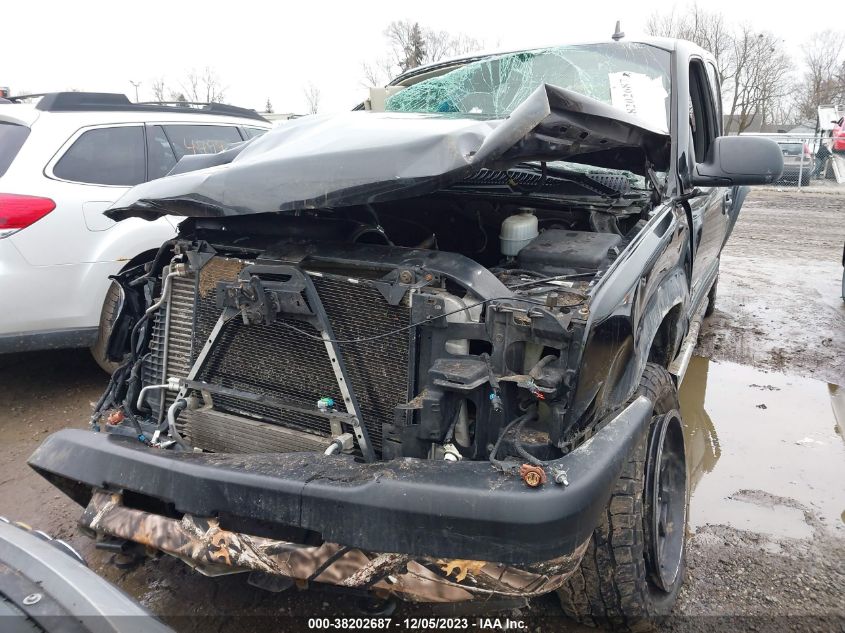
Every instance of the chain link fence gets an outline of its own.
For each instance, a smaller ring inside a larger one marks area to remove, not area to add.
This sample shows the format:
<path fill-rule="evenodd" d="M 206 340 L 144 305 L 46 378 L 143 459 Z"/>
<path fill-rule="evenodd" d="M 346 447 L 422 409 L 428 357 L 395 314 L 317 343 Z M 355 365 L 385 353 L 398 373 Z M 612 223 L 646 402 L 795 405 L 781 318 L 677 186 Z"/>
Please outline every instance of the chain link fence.
<path fill-rule="evenodd" d="M 783 155 L 785 171 L 776 185 L 782 187 L 824 189 L 839 193 L 845 193 L 845 148 L 838 149 L 828 131 L 814 134 L 778 133 L 755 133 L 743 134 L 749 136 L 760 136 L 770 138 L 779 144 Z"/>

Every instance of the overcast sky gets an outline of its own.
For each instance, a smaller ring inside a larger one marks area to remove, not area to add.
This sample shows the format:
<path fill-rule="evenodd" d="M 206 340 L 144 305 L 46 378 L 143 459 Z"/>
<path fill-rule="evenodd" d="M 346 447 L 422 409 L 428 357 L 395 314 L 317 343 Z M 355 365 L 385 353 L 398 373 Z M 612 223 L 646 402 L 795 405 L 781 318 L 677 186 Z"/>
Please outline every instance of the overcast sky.
<path fill-rule="evenodd" d="M 175 87 L 192 68 L 212 67 L 224 81 L 227 102 L 261 110 L 269 97 L 276 112 L 305 112 L 304 86 L 310 81 L 321 89 L 320 112 L 350 109 L 367 94 L 362 87 L 362 63 L 384 55 L 387 46 L 382 33 L 389 21 L 409 18 L 429 27 L 473 35 L 491 49 L 510 49 L 609 38 L 617 18 L 628 36 L 642 35 L 648 15 L 656 9 L 671 11 L 672 4 L 650 0 L 604 0 L 573 3 L 559 0 L 494 2 L 425 0 L 414 4 L 393 1 L 331 2 L 296 0 L 285 2 L 210 2 L 146 0 L 139 2 L 100 1 L 4 0 L 0 16 L 0 86 L 10 86 L 13 93 L 51 91 L 75 88 L 90 91 L 122 92 L 135 97 L 129 80 L 140 81 L 140 100 L 151 99 L 151 83 L 160 76 Z M 700 4 L 726 14 L 735 23 L 747 22 L 778 34 L 797 56 L 800 44 L 816 32 L 835 24 L 842 17 L 826 16 L 810 2 L 802 10 L 795 4 L 725 0 L 708 0 Z"/>

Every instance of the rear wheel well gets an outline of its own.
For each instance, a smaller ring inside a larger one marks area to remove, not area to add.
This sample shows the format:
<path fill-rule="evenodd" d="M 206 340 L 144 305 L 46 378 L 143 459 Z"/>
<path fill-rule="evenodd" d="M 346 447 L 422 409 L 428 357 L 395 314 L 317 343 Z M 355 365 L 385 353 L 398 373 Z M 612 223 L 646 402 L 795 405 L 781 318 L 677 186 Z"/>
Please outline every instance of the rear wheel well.
<path fill-rule="evenodd" d="M 142 252 L 130 259 L 120 270 L 121 273 L 134 267 L 153 260 L 158 252 L 158 248 Z"/>
<path fill-rule="evenodd" d="M 667 369 L 675 355 L 678 338 L 681 304 L 673 306 L 664 317 L 652 341 L 648 356 L 648 362 L 654 363 Z"/>
<path fill-rule="evenodd" d="M 93 357 L 100 367 L 109 374 L 113 373 L 121 363 L 110 358 L 108 352 L 108 343 L 118 316 L 119 306 L 122 302 L 120 289 L 117 282 L 112 280 L 107 290 L 100 316 L 97 339 L 90 349 Z M 142 252 L 129 260 L 121 269 L 120 273 L 153 260 L 159 249 L 155 249 Z"/>

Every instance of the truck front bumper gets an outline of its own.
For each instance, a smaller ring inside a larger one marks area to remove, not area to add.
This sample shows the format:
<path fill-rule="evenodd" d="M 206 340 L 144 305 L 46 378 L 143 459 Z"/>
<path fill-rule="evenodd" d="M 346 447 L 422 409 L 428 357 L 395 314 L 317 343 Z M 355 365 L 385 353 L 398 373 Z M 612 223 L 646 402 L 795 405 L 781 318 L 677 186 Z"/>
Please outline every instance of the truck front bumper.
<path fill-rule="evenodd" d="M 652 404 L 642 396 L 606 423 L 590 440 L 548 466 L 566 469 L 568 485 L 549 484 L 530 489 L 517 477 L 496 471 L 488 462 L 454 462 L 408 459 L 362 465 L 349 456 L 325 456 L 306 453 L 240 455 L 180 453 L 151 448 L 127 438 L 78 430 L 63 430 L 49 437 L 32 455 L 28 464 L 82 505 L 88 505 L 81 524 L 95 531 L 135 541 L 179 557 L 209 574 L 221 567 L 263 571 L 295 578 L 398 593 L 418 600 L 457 601 L 495 594 L 527 596 L 548 592 L 559 586 L 574 569 L 606 507 L 614 485 L 629 454 L 648 428 Z M 255 536 L 249 525 L 298 527 L 319 534 L 319 545 L 302 545 L 284 539 Z M 152 506 L 170 509 L 160 514 L 124 505 L 124 493 L 153 500 Z M 237 517 L 237 531 L 226 526 L 224 517 Z"/>

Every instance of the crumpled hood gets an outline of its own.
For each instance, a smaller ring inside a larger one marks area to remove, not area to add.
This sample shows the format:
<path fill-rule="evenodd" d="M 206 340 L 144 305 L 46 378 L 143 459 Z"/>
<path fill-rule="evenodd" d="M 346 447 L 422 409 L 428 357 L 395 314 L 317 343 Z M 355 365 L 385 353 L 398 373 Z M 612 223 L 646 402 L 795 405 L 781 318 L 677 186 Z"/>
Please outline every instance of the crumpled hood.
<path fill-rule="evenodd" d="M 565 89 L 541 85 L 505 119 L 478 119 L 468 116 L 397 113 L 356 112 L 307 117 L 287 123 L 251 141 L 216 155 L 184 157 L 169 176 L 136 186 L 118 200 L 106 214 L 117 221 L 132 216 L 153 219 L 163 215 L 206 217 L 346 206 L 406 198 L 434 192 L 486 168 L 502 168 L 527 160 L 565 160 L 644 173 L 647 161 L 657 170 L 668 167 L 670 135 L 619 109 Z"/>

